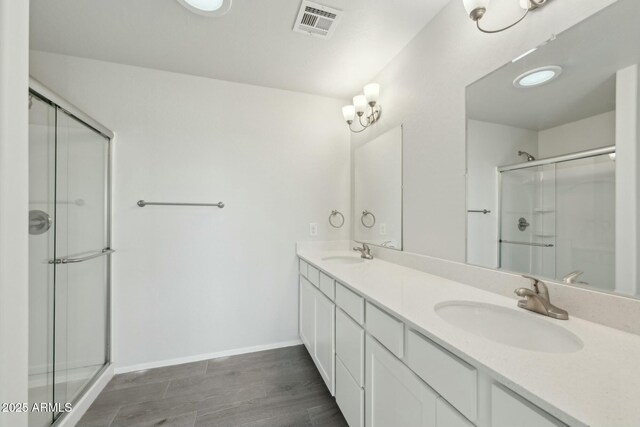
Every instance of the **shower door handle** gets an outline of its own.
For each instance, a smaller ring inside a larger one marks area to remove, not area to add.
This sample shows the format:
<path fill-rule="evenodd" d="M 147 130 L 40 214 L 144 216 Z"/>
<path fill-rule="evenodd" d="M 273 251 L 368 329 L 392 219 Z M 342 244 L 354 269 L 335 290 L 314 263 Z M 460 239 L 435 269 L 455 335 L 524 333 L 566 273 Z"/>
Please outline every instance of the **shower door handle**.
<path fill-rule="evenodd" d="M 65 264 L 78 263 L 86 261 L 110 254 L 116 251 L 109 248 L 105 248 L 96 253 L 91 254 L 84 257 L 76 258 L 61 258 L 49 260 L 49 264 Z"/>

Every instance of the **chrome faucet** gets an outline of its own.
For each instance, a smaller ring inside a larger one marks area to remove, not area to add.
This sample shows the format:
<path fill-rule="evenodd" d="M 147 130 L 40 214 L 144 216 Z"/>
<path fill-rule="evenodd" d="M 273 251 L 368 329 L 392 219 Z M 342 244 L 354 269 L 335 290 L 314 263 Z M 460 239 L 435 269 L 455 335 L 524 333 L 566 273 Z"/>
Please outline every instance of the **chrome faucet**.
<path fill-rule="evenodd" d="M 575 271 L 570 273 L 563 277 L 563 282 L 567 284 L 575 284 L 588 285 L 588 283 L 583 281 L 578 281 L 578 277 L 583 274 L 583 271 Z"/>
<path fill-rule="evenodd" d="M 523 277 L 531 280 L 531 288 L 519 288 L 515 290 L 515 294 L 525 299 L 518 301 L 518 307 L 544 315 L 553 318 L 561 320 L 569 320 L 568 312 L 551 304 L 548 288 L 545 283 L 536 278 L 524 275 Z"/>
<path fill-rule="evenodd" d="M 373 257 L 370 252 L 370 247 L 366 243 L 362 243 L 363 247 L 362 248 L 356 247 L 353 248 L 353 250 L 361 253 L 361 258 L 369 260 L 373 259 Z"/>

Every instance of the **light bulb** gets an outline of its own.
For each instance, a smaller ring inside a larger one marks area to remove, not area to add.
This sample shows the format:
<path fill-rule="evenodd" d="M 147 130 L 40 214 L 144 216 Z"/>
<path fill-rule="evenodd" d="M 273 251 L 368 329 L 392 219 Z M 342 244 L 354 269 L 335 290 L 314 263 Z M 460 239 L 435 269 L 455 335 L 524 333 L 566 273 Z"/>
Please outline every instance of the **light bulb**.
<path fill-rule="evenodd" d="M 353 98 L 353 104 L 355 108 L 355 112 L 360 116 L 365 112 L 367 105 L 367 100 L 364 95 L 358 95 Z"/>
<path fill-rule="evenodd" d="M 342 110 L 343 116 L 345 121 L 350 122 L 354 121 L 355 115 L 355 107 L 352 105 L 347 105 L 342 108 Z"/>
<path fill-rule="evenodd" d="M 373 106 L 378 100 L 380 92 L 380 85 L 375 83 L 365 85 L 363 91 L 367 102 L 368 104 Z"/>
<path fill-rule="evenodd" d="M 484 14 L 489 5 L 490 0 L 463 0 L 464 7 L 469 15 L 474 21 L 480 19 Z"/>

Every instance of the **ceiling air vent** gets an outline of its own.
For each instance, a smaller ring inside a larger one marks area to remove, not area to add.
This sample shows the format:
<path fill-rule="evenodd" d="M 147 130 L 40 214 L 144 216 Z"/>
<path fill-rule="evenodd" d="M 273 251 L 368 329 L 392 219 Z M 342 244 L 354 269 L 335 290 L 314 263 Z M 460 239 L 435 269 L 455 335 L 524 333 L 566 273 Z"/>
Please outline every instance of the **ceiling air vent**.
<path fill-rule="evenodd" d="M 337 24 L 340 19 L 343 12 L 341 10 L 335 9 L 309 1 L 303 0 L 293 28 L 294 31 L 329 39 L 333 33 Z"/>

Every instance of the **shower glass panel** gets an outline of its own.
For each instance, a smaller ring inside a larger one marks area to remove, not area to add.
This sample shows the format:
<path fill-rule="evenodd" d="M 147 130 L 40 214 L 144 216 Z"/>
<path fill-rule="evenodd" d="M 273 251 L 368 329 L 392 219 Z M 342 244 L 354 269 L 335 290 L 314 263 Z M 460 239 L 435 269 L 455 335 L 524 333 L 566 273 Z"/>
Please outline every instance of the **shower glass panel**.
<path fill-rule="evenodd" d="M 556 251 L 557 277 L 559 279 L 574 271 L 584 271 L 579 280 L 585 284 L 597 284 L 599 289 L 615 290 L 615 163 L 610 155 L 601 155 L 557 164 L 557 187 L 557 247 Z"/>
<path fill-rule="evenodd" d="M 500 172 L 500 268 L 560 280 L 569 274 L 578 271 L 583 272 L 579 279 L 582 285 L 597 283 L 600 288 L 614 290 L 615 284 L 615 163 L 610 155 L 606 154 L 532 167 L 525 167 Z"/>
<path fill-rule="evenodd" d="M 30 306 L 29 403 L 47 404 L 49 412 L 30 412 L 29 425 L 35 427 L 51 425 L 64 412 L 65 404 L 74 404 L 109 361 L 109 254 L 108 213 L 109 139 L 46 97 L 34 92 L 30 97 L 29 133 L 30 191 L 29 233 L 30 278 L 29 282 Z"/>
<path fill-rule="evenodd" d="M 81 259 L 100 252 L 108 246 L 106 224 L 106 188 L 108 153 L 108 140 L 63 111 L 58 109 L 57 121 L 56 228 L 56 254 L 58 259 L 65 258 Z M 107 300 L 107 257 L 103 256 L 75 263 L 57 264 L 56 269 L 55 296 L 55 340 L 54 353 L 56 362 L 54 395 L 56 403 L 72 402 L 106 362 Z"/>
<path fill-rule="evenodd" d="M 30 198 L 29 203 L 29 330 L 29 403 L 53 403 L 53 331 L 54 265 L 47 262 L 55 257 L 54 223 L 55 219 L 55 130 L 56 108 L 34 96 L 30 98 L 29 130 L 29 168 L 30 172 L 29 187 Z M 51 424 L 53 417 L 51 412 L 30 412 L 29 426 L 41 427 Z"/>
<path fill-rule="evenodd" d="M 501 210 L 500 267 L 507 270 L 521 272 L 548 277 L 555 277 L 555 235 L 556 231 L 555 216 L 555 164 L 506 171 L 501 173 Z"/>

